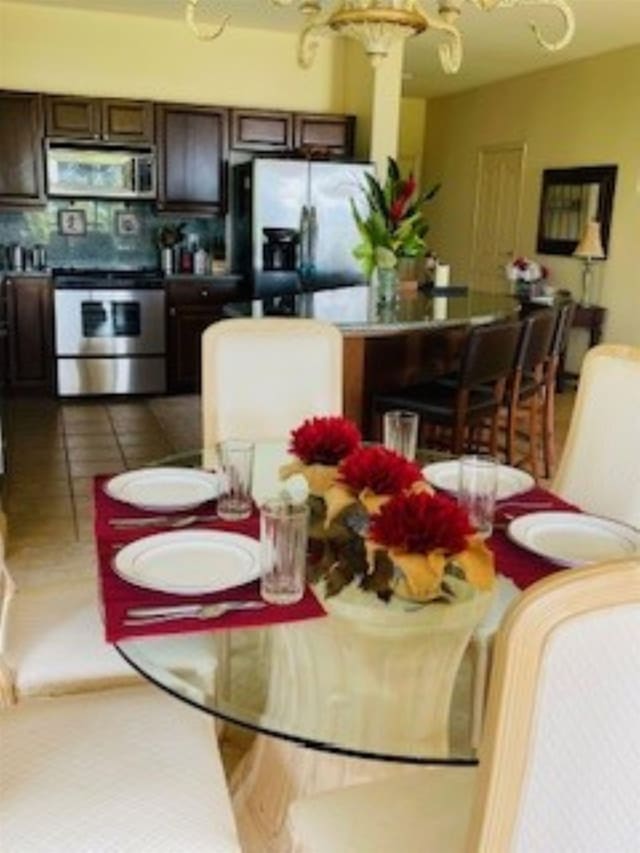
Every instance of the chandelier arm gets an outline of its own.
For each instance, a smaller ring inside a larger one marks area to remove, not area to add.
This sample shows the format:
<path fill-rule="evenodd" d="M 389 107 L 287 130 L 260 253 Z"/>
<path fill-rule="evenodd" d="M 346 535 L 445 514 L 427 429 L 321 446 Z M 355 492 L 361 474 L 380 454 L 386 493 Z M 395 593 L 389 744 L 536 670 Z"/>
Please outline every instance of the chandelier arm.
<path fill-rule="evenodd" d="M 441 65 L 445 73 L 450 74 L 454 74 L 458 72 L 461 66 L 462 60 L 462 41 L 459 29 L 453 24 L 441 19 L 433 18 L 421 10 L 429 29 L 437 30 L 444 33 L 448 36 L 449 40 L 438 45 L 438 53 Z"/>
<path fill-rule="evenodd" d="M 560 38 L 554 41 L 550 41 L 544 38 L 540 28 L 535 22 L 531 21 L 529 25 L 539 45 L 545 49 L 552 52 L 560 50 L 567 46 L 573 39 L 575 32 L 575 15 L 567 0 L 470 0 L 476 7 L 483 11 L 490 11 L 496 8 L 512 8 L 516 6 L 549 6 L 556 9 L 562 15 L 565 25 L 565 32 Z"/>
<path fill-rule="evenodd" d="M 224 31 L 231 16 L 226 14 L 219 25 L 220 26 L 203 28 L 196 23 L 196 8 L 201 0 L 186 0 L 186 8 L 185 12 L 186 22 L 189 27 L 198 39 L 205 41 L 212 41 L 219 37 Z"/>
<path fill-rule="evenodd" d="M 326 27 L 331 14 L 319 12 L 310 17 L 308 21 L 303 27 L 299 35 L 298 54 L 298 64 L 305 69 L 309 69 L 312 65 L 315 59 L 320 42 L 319 35 L 319 31 Z"/>

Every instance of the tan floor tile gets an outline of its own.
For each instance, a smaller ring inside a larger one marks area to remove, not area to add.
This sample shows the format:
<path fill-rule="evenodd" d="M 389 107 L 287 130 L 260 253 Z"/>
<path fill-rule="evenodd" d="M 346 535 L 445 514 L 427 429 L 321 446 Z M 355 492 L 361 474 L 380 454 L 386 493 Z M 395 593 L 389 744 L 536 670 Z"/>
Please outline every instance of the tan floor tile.
<path fill-rule="evenodd" d="M 35 517 L 25 521 L 12 522 L 9 528 L 9 536 L 13 541 L 26 543 L 45 540 L 49 542 L 56 542 L 75 537 L 76 530 L 73 515 L 69 514 L 66 518 L 43 520 Z"/>
<path fill-rule="evenodd" d="M 107 422 L 109 418 L 106 408 L 101 407 L 96 409 L 90 408 L 63 412 L 63 420 L 65 425 L 77 423 L 84 423 Z"/>
<path fill-rule="evenodd" d="M 93 522 L 94 514 L 94 502 L 92 497 L 86 496 L 84 497 L 76 497 L 73 501 L 73 506 L 75 511 L 76 519 L 89 519 Z"/>
<path fill-rule="evenodd" d="M 73 505 L 71 494 L 58 494 L 48 498 L 29 498 L 18 500 L 9 499 L 6 506 L 10 519 L 17 521 L 35 517 L 47 520 L 62 517 L 67 517 L 73 514 Z"/>
<path fill-rule="evenodd" d="M 74 499 L 79 498 L 85 498 L 93 495 L 93 488 L 94 478 L 90 476 L 86 476 L 84 477 L 73 477 L 71 480 L 72 491 Z"/>
<path fill-rule="evenodd" d="M 117 426 L 115 428 L 115 435 L 118 441 L 123 447 L 132 444 L 138 444 L 142 442 L 157 442 L 161 441 L 166 442 L 165 433 L 156 425 L 133 425 L 129 424 L 121 428 Z"/>
<path fill-rule="evenodd" d="M 124 452 L 130 449 L 141 447 L 145 449 L 163 449 L 171 447 L 160 430 L 155 431 L 147 431 L 135 433 L 129 432 L 118 434 L 117 439 Z"/>
<path fill-rule="evenodd" d="M 10 504 L 16 501 L 27 499 L 42 498 L 42 500 L 50 500 L 61 495 L 64 496 L 69 494 L 69 480 L 43 480 L 37 477 L 20 480 L 9 478 L 9 486 L 7 490 L 7 498 Z"/>
<path fill-rule="evenodd" d="M 104 420 L 106 421 L 69 423 L 65 425 L 65 432 L 66 436 L 83 435 L 112 435 L 113 431 L 109 420 Z"/>
<path fill-rule="evenodd" d="M 76 449 L 91 449 L 99 452 L 104 451 L 118 450 L 118 444 L 113 434 L 74 434 L 66 436 L 66 445 L 69 451 Z"/>
<path fill-rule="evenodd" d="M 58 452 L 64 449 L 64 434 L 61 432 L 54 435 L 38 434 L 32 435 L 21 433 L 14 436 L 8 434 L 7 439 L 8 449 L 10 453 L 18 454 L 27 453 L 34 451 L 47 451 Z"/>
<path fill-rule="evenodd" d="M 109 409 L 109 416 L 113 424 L 123 427 L 129 424 L 134 425 L 151 425 L 158 426 L 158 422 L 154 415 L 148 410 L 143 408 L 136 410 L 119 410 L 116 408 Z"/>
<path fill-rule="evenodd" d="M 72 478 L 85 477 L 90 477 L 101 474 L 117 473 L 124 470 L 125 466 L 121 459 L 113 460 L 90 460 L 70 461 L 70 470 Z"/>
<path fill-rule="evenodd" d="M 113 463 L 122 462 L 122 454 L 117 446 L 105 448 L 90 447 L 79 447 L 69 448 L 68 453 L 69 461 L 70 465 L 81 462 L 88 461 L 103 462 L 108 464 Z"/>
<path fill-rule="evenodd" d="M 7 469 L 8 473 L 11 478 L 16 480 L 29 479 L 33 477 L 37 477 L 43 480 L 53 480 L 66 479 L 68 476 L 68 468 L 65 456 L 54 458 L 46 458 L 42 460 L 26 455 L 19 457 L 8 460 Z"/>

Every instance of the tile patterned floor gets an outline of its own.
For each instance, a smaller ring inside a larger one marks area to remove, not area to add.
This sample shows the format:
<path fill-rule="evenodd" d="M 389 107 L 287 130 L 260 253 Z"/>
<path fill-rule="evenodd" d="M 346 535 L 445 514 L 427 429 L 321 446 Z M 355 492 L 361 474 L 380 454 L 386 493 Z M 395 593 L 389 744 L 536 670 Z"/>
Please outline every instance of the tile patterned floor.
<path fill-rule="evenodd" d="M 92 511 L 91 492 L 93 476 L 99 473 L 115 473 L 140 466 L 178 451 L 200 446 L 199 400 L 194 396 L 126 403 L 59 403 L 53 400 L 19 399 L 11 401 L 7 417 L 7 484 L 5 499 L 9 533 L 8 554 L 10 567 L 24 579 L 27 568 L 29 581 L 39 580 L 43 574 L 70 573 L 92 569 Z"/>

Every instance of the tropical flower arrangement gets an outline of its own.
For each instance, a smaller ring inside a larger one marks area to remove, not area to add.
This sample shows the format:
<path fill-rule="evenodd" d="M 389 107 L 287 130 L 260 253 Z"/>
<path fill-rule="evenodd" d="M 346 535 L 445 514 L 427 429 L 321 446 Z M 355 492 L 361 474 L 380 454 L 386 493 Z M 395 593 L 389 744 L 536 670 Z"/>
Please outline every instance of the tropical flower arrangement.
<path fill-rule="evenodd" d="M 297 460 L 281 469 L 283 480 L 297 474 L 306 480 L 310 515 L 310 544 L 309 581 L 323 582 L 326 596 L 335 595 L 352 582 L 386 602 L 394 595 L 420 602 L 466 599 L 492 587 L 494 578 L 493 555 L 471 526 L 466 512 L 448 497 L 435 494 L 416 465 L 398 454 L 379 446 L 363 446 L 358 428 L 346 418 L 316 416 L 292 431 L 289 451 Z"/>
<path fill-rule="evenodd" d="M 401 257 L 418 257 L 426 252 L 425 236 L 429 230 L 422 211 L 423 204 L 433 198 L 439 189 L 438 184 L 423 194 L 417 193 L 417 183 L 413 175 L 403 180 L 396 160 L 388 158 L 387 174 L 383 183 L 371 174 L 365 174 L 366 184 L 363 188 L 368 208 L 366 215 L 360 214 L 352 198 L 351 203 L 353 215 L 362 241 L 354 250 L 353 254 L 358 259 L 367 278 L 371 279 L 374 269 L 395 269 Z"/>

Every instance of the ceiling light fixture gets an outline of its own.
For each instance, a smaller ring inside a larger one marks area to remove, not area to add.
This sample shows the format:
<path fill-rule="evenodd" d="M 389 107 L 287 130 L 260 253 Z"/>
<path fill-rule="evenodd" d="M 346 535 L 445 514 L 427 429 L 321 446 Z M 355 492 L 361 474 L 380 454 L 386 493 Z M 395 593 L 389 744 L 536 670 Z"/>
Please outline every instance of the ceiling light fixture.
<path fill-rule="evenodd" d="M 307 69 L 312 63 L 322 34 L 334 32 L 360 41 L 375 66 L 387 56 L 393 44 L 431 29 L 443 34 L 447 40 L 438 46 L 439 58 L 445 72 L 452 74 L 459 70 L 462 60 L 462 39 L 457 23 L 465 3 L 470 3 L 481 11 L 488 12 L 501 8 L 520 6 L 552 7 L 561 14 L 564 24 L 564 32 L 555 42 L 544 37 L 538 25 L 531 21 L 530 26 L 539 45 L 547 51 L 557 51 L 565 47 L 572 40 L 575 30 L 575 17 L 567 0 L 432 0 L 436 8 L 433 14 L 426 12 L 420 0 L 341 0 L 333 3 L 328 11 L 323 11 L 321 0 L 270 0 L 276 6 L 290 6 L 296 3 L 299 10 L 307 19 L 301 31 L 298 58 L 301 65 Z M 187 0 L 186 21 L 198 38 L 209 40 L 217 38 L 222 32 L 230 16 L 225 16 L 219 26 L 204 28 L 195 23 L 195 12 L 200 0 Z"/>

